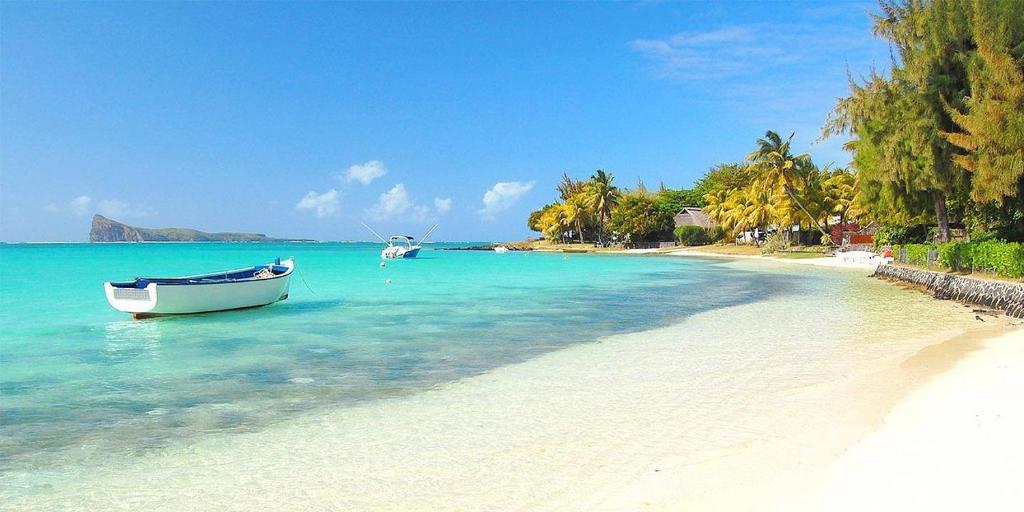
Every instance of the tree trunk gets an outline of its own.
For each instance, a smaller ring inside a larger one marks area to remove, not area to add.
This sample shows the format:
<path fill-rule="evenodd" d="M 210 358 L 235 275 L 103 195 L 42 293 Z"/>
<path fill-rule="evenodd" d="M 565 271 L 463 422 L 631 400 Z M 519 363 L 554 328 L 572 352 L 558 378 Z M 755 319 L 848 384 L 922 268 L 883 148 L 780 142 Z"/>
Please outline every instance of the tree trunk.
<path fill-rule="evenodd" d="M 812 216 L 788 186 L 785 187 L 785 189 L 788 194 L 803 212 L 814 224 L 816 228 L 820 231 L 822 235 L 829 236 L 822 227 L 820 223 Z"/>
<path fill-rule="evenodd" d="M 946 206 L 946 201 L 945 194 L 941 191 L 935 191 L 933 194 L 933 198 L 938 227 L 938 243 L 945 243 L 949 241 L 950 235 L 948 214 Z"/>
<path fill-rule="evenodd" d="M 577 230 L 579 237 L 579 241 L 581 245 L 584 243 L 582 230 L 581 223 L 578 219 L 577 222 Z"/>

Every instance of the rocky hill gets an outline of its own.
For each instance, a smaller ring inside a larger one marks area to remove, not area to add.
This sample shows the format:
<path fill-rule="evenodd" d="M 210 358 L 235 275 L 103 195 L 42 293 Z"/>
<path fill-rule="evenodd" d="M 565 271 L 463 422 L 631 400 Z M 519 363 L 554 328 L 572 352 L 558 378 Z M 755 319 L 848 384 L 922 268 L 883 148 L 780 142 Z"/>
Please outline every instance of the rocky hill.
<path fill-rule="evenodd" d="M 212 242 L 226 241 L 233 242 L 264 242 L 305 241 L 309 240 L 271 238 L 263 234 L 249 233 L 209 233 L 187 228 L 145 228 L 132 226 L 118 222 L 97 214 L 93 217 L 89 239 L 93 242 L 134 242 L 155 241 Z"/>

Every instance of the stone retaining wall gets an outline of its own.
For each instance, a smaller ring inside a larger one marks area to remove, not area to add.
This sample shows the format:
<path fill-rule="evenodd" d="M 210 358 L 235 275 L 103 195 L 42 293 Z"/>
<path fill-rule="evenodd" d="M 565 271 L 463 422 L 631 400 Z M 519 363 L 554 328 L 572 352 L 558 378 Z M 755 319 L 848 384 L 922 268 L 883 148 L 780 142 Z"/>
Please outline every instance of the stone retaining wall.
<path fill-rule="evenodd" d="M 916 284 L 924 287 L 938 299 L 951 299 L 998 309 L 1015 318 L 1024 318 L 1024 283 L 989 281 L 965 276 L 891 265 L 880 265 L 872 276 Z"/>

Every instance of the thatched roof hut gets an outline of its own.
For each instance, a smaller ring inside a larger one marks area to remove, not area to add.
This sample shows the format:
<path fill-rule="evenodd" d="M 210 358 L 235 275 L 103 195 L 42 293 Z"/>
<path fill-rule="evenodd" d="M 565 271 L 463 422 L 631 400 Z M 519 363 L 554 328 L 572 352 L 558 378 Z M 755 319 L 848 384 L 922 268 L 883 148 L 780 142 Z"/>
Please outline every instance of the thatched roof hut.
<path fill-rule="evenodd" d="M 675 225 L 677 228 L 682 226 L 693 225 L 708 229 L 715 227 L 717 225 L 701 208 L 693 206 L 688 206 L 682 208 L 674 217 Z"/>

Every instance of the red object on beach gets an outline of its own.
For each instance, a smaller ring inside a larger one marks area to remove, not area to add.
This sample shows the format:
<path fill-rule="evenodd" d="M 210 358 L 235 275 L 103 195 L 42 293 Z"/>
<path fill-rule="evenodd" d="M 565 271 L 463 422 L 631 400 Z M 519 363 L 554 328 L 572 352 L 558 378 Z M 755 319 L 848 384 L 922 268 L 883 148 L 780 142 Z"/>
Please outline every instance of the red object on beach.
<path fill-rule="evenodd" d="M 832 226 L 831 235 L 832 242 L 837 245 L 841 244 L 843 240 L 843 232 L 858 231 L 860 228 L 859 224 L 855 223 L 847 223 L 845 224 Z"/>
<path fill-rule="evenodd" d="M 885 258 L 892 258 L 893 256 L 892 251 L 891 249 L 884 251 L 883 256 Z"/>

